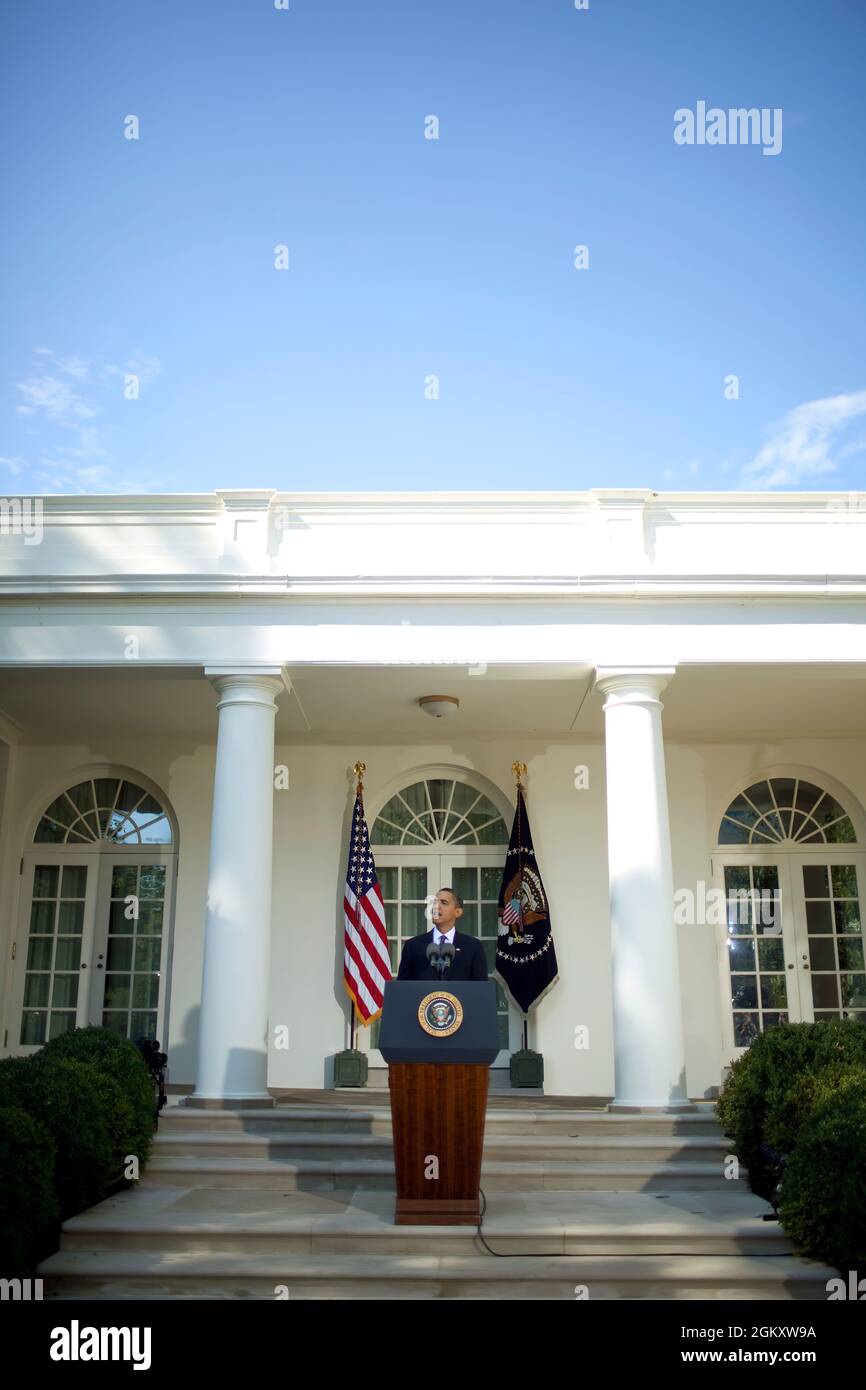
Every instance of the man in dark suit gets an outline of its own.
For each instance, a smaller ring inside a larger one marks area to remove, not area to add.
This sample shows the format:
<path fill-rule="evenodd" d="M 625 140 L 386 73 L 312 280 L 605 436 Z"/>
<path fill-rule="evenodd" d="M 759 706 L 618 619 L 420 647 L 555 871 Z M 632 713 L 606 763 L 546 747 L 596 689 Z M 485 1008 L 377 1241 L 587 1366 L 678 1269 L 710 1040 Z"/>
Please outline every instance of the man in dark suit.
<path fill-rule="evenodd" d="M 463 914 L 463 899 L 451 888 L 441 888 L 434 899 L 431 912 L 433 928 L 406 941 L 403 948 L 397 978 L 401 980 L 438 980 L 444 984 L 449 980 L 487 980 L 488 976 L 485 954 L 480 940 L 474 936 L 456 931 L 456 922 Z M 427 949 L 431 942 L 436 944 L 450 940 L 454 947 L 454 956 L 450 967 L 440 977 L 427 960 Z"/>

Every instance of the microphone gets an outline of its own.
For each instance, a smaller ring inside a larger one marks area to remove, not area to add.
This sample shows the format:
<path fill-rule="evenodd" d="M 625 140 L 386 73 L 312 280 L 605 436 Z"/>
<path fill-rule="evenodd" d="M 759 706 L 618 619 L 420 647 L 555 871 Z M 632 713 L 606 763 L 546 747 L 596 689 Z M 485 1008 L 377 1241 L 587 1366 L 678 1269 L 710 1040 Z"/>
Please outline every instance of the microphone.
<path fill-rule="evenodd" d="M 426 952 L 429 967 L 434 971 L 437 979 L 441 972 L 441 946 L 432 941 L 427 947 Z"/>
<path fill-rule="evenodd" d="M 440 972 L 444 975 L 445 971 L 449 968 L 453 961 L 455 949 L 452 943 L 445 941 L 440 944 L 440 954 L 442 963 L 440 967 Z"/>

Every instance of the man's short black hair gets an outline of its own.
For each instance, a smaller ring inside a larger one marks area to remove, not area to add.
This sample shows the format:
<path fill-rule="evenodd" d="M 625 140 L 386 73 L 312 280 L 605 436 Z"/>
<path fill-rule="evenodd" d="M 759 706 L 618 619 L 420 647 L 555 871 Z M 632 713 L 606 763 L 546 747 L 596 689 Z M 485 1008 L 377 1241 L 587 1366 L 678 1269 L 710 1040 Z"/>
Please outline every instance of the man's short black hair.
<path fill-rule="evenodd" d="M 464 908 L 464 903 L 462 898 L 451 886 L 445 886 L 438 891 L 445 891 L 451 894 L 455 899 L 458 907 L 462 909 Z"/>

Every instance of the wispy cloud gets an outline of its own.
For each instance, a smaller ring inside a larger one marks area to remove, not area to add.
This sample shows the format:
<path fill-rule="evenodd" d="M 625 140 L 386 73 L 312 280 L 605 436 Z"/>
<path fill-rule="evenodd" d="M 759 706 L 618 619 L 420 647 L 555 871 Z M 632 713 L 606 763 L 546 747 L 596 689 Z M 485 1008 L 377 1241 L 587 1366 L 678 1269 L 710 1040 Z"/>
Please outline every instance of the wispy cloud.
<path fill-rule="evenodd" d="M 122 368 L 112 364 L 105 367 L 104 372 L 107 377 L 125 377 L 131 373 L 138 377 L 140 384 L 147 384 L 162 372 L 162 363 L 158 357 L 144 355 L 139 353 L 132 356 Z"/>
<path fill-rule="evenodd" d="M 685 472 L 687 476 L 694 477 L 701 471 L 701 465 L 700 460 L 688 460 L 685 466 Z M 662 476 L 665 481 L 672 481 L 683 476 L 683 471 L 675 469 L 667 466 L 663 471 Z"/>
<path fill-rule="evenodd" d="M 94 427 L 82 428 L 79 434 L 79 443 L 77 447 L 71 446 L 57 446 L 57 453 L 66 457 L 75 458 L 86 458 L 103 457 L 107 456 L 107 449 L 103 447 L 100 431 Z"/>
<path fill-rule="evenodd" d="M 770 438 L 742 472 L 742 483 L 749 487 L 768 489 L 799 484 L 837 471 L 838 463 L 831 455 L 841 434 L 850 422 L 866 413 L 866 390 L 820 399 L 802 404 L 789 412 L 778 424 Z M 839 448 L 837 458 L 857 450 L 857 445 L 850 445 Z"/>
<path fill-rule="evenodd" d="M 44 346 L 38 346 L 33 349 L 35 355 L 52 359 L 53 364 L 58 371 L 79 380 L 84 381 L 90 378 L 90 365 L 85 359 L 78 357 L 63 357 L 51 348 Z"/>
<path fill-rule="evenodd" d="M 124 409 L 133 409 L 125 389 L 130 375 L 136 376 L 139 388 L 153 381 L 163 369 L 160 359 L 136 350 L 123 365 L 94 363 L 76 355 L 63 356 L 49 346 L 35 346 L 32 373 L 15 384 L 18 395 L 17 414 L 28 418 L 25 433 L 39 438 L 39 455 L 28 460 L 17 456 L 0 457 L 0 465 L 14 475 L 26 474 L 34 489 L 45 492 L 148 492 L 155 481 L 125 478 L 121 469 L 111 462 L 106 419 L 110 419 L 114 402 Z"/>
<path fill-rule="evenodd" d="M 32 376 L 23 382 L 16 383 L 16 388 L 26 402 L 17 406 L 17 413 L 28 415 L 43 413 L 52 420 L 62 423 L 91 418 L 97 414 L 97 410 L 78 394 L 66 381 L 52 375 Z"/>
<path fill-rule="evenodd" d="M 67 466 L 64 462 L 45 457 L 30 469 L 31 490 L 38 493 L 83 494 L 148 494 L 161 487 L 168 489 L 170 480 L 156 477 L 137 478 L 120 475 L 115 467 L 109 464 L 94 464 L 83 466 Z"/>
<path fill-rule="evenodd" d="M 84 360 L 80 358 L 57 358 L 57 367 L 63 373 L 80 381 L 88 381 L 90 374 L 90 368 L 88 363 Z"/>

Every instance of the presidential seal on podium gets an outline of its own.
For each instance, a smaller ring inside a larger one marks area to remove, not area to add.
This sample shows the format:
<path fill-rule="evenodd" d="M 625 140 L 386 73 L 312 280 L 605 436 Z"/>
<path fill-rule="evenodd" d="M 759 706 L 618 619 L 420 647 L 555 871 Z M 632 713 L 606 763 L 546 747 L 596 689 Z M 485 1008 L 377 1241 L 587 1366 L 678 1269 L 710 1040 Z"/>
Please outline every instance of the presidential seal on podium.
<path fill-rule="evenodd" d="M 422 999 L 418 1007 L 418 1020 L 423 1030 L 429 1035 L 435 1037 L 448 1037 L 458 1031 L 463 1022 L 463 1008 L 459 999 L 449 992 L 436 991 L 428 994 Z"/>

